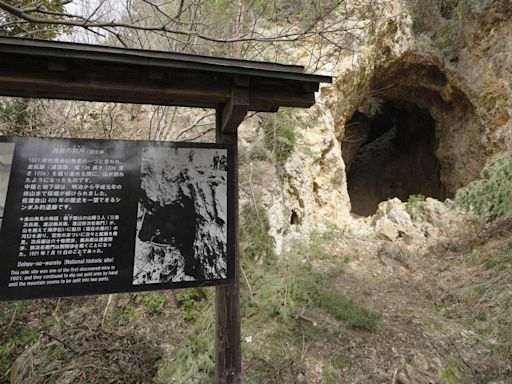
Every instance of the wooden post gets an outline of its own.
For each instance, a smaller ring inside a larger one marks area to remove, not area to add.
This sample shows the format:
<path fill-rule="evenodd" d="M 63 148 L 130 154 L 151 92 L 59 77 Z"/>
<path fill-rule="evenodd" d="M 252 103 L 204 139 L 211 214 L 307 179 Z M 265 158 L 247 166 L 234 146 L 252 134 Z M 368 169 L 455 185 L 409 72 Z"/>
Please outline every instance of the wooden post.
<path fill-rule="evenodd" d="M 236 127 L 228 132 L 222 130 L 225 120 L 225 106 L 218 106 L 216 114 L 216 143 L 232 144 L 234 148 L 234 183 L 235 187 L 234 200 L 234 223 L 235 233 L 233 241 L 235 242 L 235 281 L 233 286 L 229 287 L 225 287 L 221 286 L 216 288 L 215 333 L 216 342 L 215 349 L 216 366 L 215 379 L 217 384 L 236 384 L 240 383 L 241 368 L 241 351 L 240 318 L 239 262 L 239 215 L 238 192 L 238 149 L 237 142 L 238 136 Z"/>

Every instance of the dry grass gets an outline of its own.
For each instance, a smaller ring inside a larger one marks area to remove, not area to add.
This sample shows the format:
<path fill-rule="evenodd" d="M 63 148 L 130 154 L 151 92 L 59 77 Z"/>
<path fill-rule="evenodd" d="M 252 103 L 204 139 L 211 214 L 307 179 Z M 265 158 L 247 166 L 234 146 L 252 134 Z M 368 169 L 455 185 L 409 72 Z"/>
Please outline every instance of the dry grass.
<path fill-rule="evenodd" d="M 494 223 L 487 226 L 474 238 L 469 243 L 469 252 L 465 255 L 467 259 L 456 268 L 442 283 L 447 293 L 444 298 L 445 305 L 448 313 L 452 316 L 462 319 L 483 338 L 490 340 L 492 347 L 481 362 L 486 374 L 498 378 L 508 378 L 512 376 L 512 313 L 512 220 L 507 220 Z M 461 244 L 462 249 L 467 248 L 467 244 Z"/>

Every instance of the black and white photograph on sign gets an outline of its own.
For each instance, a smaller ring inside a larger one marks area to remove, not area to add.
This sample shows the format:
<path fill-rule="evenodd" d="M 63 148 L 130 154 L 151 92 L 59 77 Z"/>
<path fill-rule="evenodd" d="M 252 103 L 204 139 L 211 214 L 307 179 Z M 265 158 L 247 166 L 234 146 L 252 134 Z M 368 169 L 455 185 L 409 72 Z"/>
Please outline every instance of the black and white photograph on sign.
<path fill-rule="evenodd" d="M 15 144 L 13 143 L 0 143 L 0 230 L 2 225 L 9 182 L 14 152 Z"/>
<path fill-rule="evenodd" d="M 146 147 L 142 150 L 141 173 L 141 194 L 138 207 L 137 226 L 133 280 L 134 285 L 189 281 L 224 279 L 227 275 L 227 149 Z"/>

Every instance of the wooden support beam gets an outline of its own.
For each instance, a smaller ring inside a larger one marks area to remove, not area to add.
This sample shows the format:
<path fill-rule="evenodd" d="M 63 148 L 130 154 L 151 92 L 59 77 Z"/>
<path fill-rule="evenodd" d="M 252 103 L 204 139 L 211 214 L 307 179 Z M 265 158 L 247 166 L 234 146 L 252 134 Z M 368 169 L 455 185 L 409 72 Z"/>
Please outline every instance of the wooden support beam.
<path fill-rule="evenodd" d="M 60 59 L 48 59 L 48 70 L 51 72 L 64 72 L 68 70 L 68 68 L 67 63 Z"/>
<path fill-rule="evenodd" d="M 211 85 L 203 86 L 189 76 L 186 80 L 181 77 L 180 81 L 158 79 L 158 72 L 151 73 L 151 77 L 146 72 L 141 75 L 140 71 L 131 76 L 130 82 L 126 82 L 123 78 L 116 79 L 108 73 L 100 73 L 92 71 L 85 76 L 76 76 L 74 71 L 46 71 L 44 76 L 26 72 L 16 73 L 9 71 L 0 62 L 0 94 L 7 96 L 52 98 L 76 100 L 89 100 L 109 102 L 126 102 L 168 105 L 215 108 L 218 103 L 223 103 L 229 100 L 230 92 L 228 85 L 223 86 L 221 82 L 210 81 Z"/>
<path fill-rule="evenodd" d="M 220 286 L 216 288 L 215 327 L 215 357 L 216 361 L 215 384 L 239 384 L 241 375 L 241 341 L 240 318 L 240 299 L 239 276 L 240 263 L 239 246 L 239 213 L 238 190 L 238 150 L 237 139 L 238 141 L 237 126 L 231 133 L 223 132 L 222 127 L 224 119 L 223 118 L 225 107 L 221 105 L 217 107 L 216 124 L 216 143 L 232 144 L 234 149 L 234 197 L 234 212 L 233 216 L 235 221 L 233 224 L 234 230 L 234 238 L 229 241 L 233 242 L 235 249 L 235 278 L 233 286 Z"/>
<path fill-rule="evenodd" d="M 245 117 L 249 109 L 250 100 L 249 99 L 249 91 L 248 87 L 243 87 L 237 86 L 232 89 L 230 98 L 223 108 L 222 117 L 222 123 L 221 130 L 225 133 L 232 133 L 236 131 L 238 127 Z"/>
<path fill-rule="evenodd" d="M 215 108 L 219 104 L 225 105 L 223 130 L 230 132 L 241 122 L 247 109 L 251 111 L 276 111 L 280 107 L 308 107 L 314 104 L 314 94 L 319 84 L 292 80 L 280 80 L 277 87 L 275 79 L 223 74 L 212 75 L 205 72 L 198 72 L 152 66 L 118 65 L 114 63 L 99 63 L 88 60 L 75 61 L 63 58 L 34 59 L 26 56 L 5 54 L 0 51 L 0 94 L 7 96 L 48 98 L 113 102 L 123 102 L 210 108 Z"/>

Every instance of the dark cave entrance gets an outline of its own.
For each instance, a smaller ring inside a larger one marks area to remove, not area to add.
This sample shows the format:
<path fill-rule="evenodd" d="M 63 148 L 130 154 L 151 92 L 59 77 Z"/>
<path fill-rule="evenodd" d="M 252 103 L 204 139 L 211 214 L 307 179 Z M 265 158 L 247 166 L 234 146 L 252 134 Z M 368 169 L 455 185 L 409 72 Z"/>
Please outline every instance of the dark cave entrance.
<path fill-rule="evenodd" d="M 394 197 L 406 202 L 410 195 L 418 194 L 443 200 L 446 194 L 440 178 L 441 167 L 435 153 L 437 147 L 435 130 L 436 122 L 427 110 L 422 109 L 413 103 L 395 100 L 390 100 L 381 104 L 375 113 L 371 117 L 357 111 L 346 124 L 344 138 L 342 144 L 342 154 L 346 165 L 348 190 L 352 207 L 352 213 L 363 216 L 368 216 L 374 214 L 379 203 Z"/>

